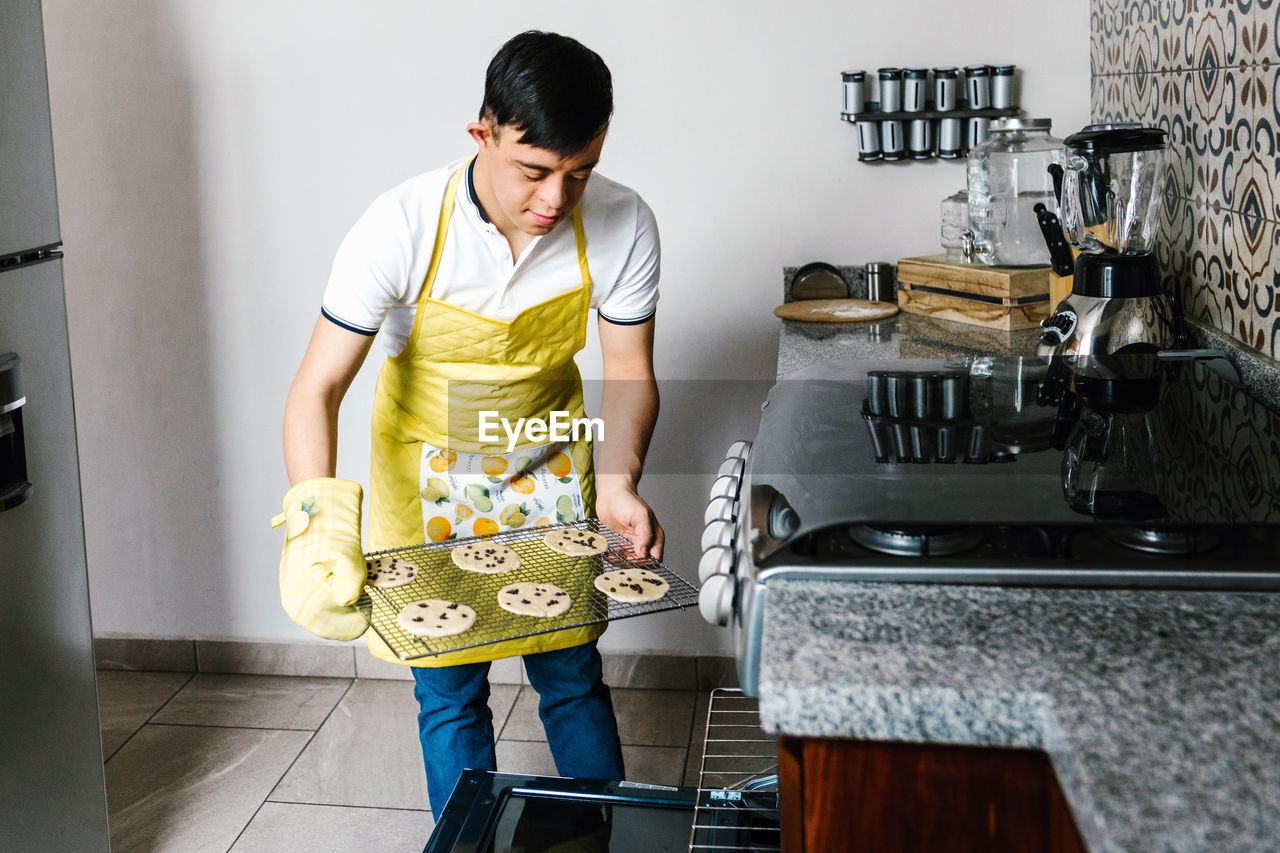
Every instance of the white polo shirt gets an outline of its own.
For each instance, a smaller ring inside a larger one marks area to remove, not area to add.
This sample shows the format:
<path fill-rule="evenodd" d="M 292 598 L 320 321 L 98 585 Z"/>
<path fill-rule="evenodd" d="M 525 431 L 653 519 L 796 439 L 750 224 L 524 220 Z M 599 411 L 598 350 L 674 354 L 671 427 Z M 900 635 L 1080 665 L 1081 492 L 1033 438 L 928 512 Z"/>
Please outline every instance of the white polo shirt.
<path fill-rule="evenodd" d="M 410 179 L 378 197 L 347 234 L 337 251 L 321 307 L 326 318 L 351 331 L 371 335 L 382 329 L 387 354 L 399 354 L 409 338 L 421 290 L 432 255 L 443 194 L 450 177 L 466 160 Z M 460 185 L 431 296 L 493 319 L 509 321 L 526 308 L 582 286 L 572 224 L 568 217 L 547 235 L 536 237 L 514 264 L 508 243 L 478 208 L 469 171 Z M 589 269 L 592 281 L 591 304 L 605 320 L 619 324 L 639 324 L 654 316 L 659 293 L 660 247 L 655 218 L 647 204 L 632 190 L 596 173 L 592 174 L 580 203 Z"/>

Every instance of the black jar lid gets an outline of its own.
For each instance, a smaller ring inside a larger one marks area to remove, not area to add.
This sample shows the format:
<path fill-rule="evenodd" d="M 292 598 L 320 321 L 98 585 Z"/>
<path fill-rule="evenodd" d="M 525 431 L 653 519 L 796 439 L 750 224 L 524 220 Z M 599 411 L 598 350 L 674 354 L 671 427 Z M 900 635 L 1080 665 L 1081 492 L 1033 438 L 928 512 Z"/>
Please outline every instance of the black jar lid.
<path fill-rule="evenodd" d="M 1073 293 L 1094 298 L 1132 298 L 1153 296 L 1162 292 L 1157 264 L 1152 254 L 1098 254 L 1082 253 L 1076 260 L 1072 285 Z"/>
<path fill-rule="evenodd" d="M 910 68 L 905 70 L 905 77 L 908 79 L 926 79 L 928 75 L 928 68 Z"/>
<path fill-rule="evenodd" d="M 1105 155 L 1121 152 L 1155 150 L 1166 148 L 1166 132 L 1162 129 L 1134 124 L 1104 124 L 1102 125 L 1091 125 L 1078 132 L 1067 137 L 1064 141 L 1065 147 L 1078 152 L 1096 155 Z"/>
<path fill-rule="evenodd" d="M 957 77 L 959 72 L 959 69 L 955 67 L 939 67 L 932 70 L 936 79 L 940 78 L 945 79 L 953 79 Z"/>
<path fill-rule="evenodd" d="M 972 65 L 970 66 L 966 66 L 964 70 L 967 76 L 973 77 L 990 76 L 991 67 L 986 65 Z"/>
<path fill-rule="evenodd" d="M 887 67 L 878 69 L 878 75 L 881 80 L 901 80 L 903 73 L 902 69 L 894 67 Z"/>
<path fill-rule="evenodd" d="M 845 82 L 855 82 L 865 80 L 865 70 L 850 70 L 842 72 L 842 80 Z"/>

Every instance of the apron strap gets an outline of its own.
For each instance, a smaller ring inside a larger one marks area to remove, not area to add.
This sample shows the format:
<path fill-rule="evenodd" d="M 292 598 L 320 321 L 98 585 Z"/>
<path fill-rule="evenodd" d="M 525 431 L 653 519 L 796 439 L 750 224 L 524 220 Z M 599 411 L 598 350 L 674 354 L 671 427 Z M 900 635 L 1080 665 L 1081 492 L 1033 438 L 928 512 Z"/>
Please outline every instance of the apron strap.
<path fill-rule="evenodd" d="M 580 205 L 575 207 L 572 214 L 578 263 L 581 275 L 584 307 L 581 313 L 579 328 L 579 348 L 585 346 L 591 295 L 592 283 L 587 262 L 585 236 Z"/>
<path fill-rule="evenodd" d="M 419 301 L 419 312 L 431 293 L 441 259 L 458 187 L 463 174 L 474 159 L 459 169 L 452 175 L 447 185 L 442 201 L 431 259 L 424 280 Z"/>
<path fill-rule="evenodd" d="M 450 178 L 443 196 L 431 258 L 423 283 L 415 314 L 415 319 L 408 344 L 404 350 L 409 351 L 416 342 L 418 331 L 422 324 L 422 318 L 431 295 L 441 259 L 458 188 L 464 174 L 474 161 L 474 157 L 459 169 Z M 592 285 L 587 259 L 585 234 L 580 206 L 576 206 L 572 213 L 576 254 L 581 277 L 584 308 L 581 313 L 578 334 L 579 348 L 585 346 Z"/>

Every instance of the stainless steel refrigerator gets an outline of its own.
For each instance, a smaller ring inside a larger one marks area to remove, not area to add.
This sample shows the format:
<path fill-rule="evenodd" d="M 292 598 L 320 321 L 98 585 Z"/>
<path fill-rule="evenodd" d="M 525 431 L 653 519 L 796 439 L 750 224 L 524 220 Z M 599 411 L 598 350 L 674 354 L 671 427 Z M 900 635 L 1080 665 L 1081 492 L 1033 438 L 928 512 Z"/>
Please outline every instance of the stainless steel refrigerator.
<path fill-rule="evenodd" d="M 25 852 L 109 851 L 109 841 L 74 414 L 40 0 L 4 0 L 0 16 L 0 849 Z"/>

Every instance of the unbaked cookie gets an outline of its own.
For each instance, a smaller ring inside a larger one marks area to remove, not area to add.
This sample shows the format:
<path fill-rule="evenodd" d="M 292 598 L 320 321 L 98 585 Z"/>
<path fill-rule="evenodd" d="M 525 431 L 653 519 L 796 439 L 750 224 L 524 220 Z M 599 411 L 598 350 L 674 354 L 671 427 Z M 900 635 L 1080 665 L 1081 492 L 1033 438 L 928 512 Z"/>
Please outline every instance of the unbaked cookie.
<path fill-rule="evenodd" d="M 609 548 L 608 540 L 603 535 L 586 530 L 571 528 L 563 528 L 547 533 L 543 538 L 544 544 L 552 550 L 562 554 L 573 556 L 593 555 L 605 553 Z"/>
<path fill-rule="evenodd" d="M 498 605 L 507 611 L 518 614 L 544 618 L 557 616 L 569 610 L 571 603 L 570 597 L 561 589 L 551 584 L 528 582 L 518 582 L 506 586 L 498 592 Z"/>
<path fill-rule="evenodd" d="M 465 570 L 487 574 L 495 574 L 510 571 L 519 567 L 522 561 L 520 555 L 515 551 L 503 545 L 490 541 L 481 541 L 465 544 L 454 548 L 451 553 L 452 559 L 457 566 Z"/>
<path fill-rule="evenodd" d="M 607 572 L 595 577 L 594 586 L 610 598 L 623 602 L 646 602 L 663 598 L 669 589 L 669 584 L 660 576 L 650 571 L 639 568 L 629 568 Z"/>
<path fill-rule="evenodd" d="M 461 633 L 472 627 L 476 620 L 476 613 L 471 607 L 460 603 L 436 599 L 424 599 L 407 604 L 400 612 L 398 618 L 400 626 L 407 632 L 414 635 L 436 638 L 445 637 Z"/>
<path fill-rule="evenodd" d="M 410 583 L 416 579 L 419 569 L 415 564 L 404 559 L 396 557 L 385 556 L 366 561 L 367 571 L 367 577 L 366 581 L 369 586 L 380 588 L 393 588 L 403 586 Z"/>

